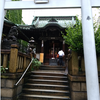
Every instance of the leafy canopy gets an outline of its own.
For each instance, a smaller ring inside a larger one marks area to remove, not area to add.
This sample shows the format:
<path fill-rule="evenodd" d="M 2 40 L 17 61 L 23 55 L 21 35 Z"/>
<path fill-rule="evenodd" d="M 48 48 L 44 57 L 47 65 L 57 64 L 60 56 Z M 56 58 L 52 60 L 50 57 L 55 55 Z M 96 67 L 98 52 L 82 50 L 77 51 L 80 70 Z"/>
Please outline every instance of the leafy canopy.
<path fill-rule="evenodd" d="M 66 27 L 65 33 L 66 31 L 66 34 L 62 33 L 62 35 L 66 43 L 67 44 L 68 44 L 70 49 L 79 53 L 83 53 L 83 42 L 82 27 L 82 23 L 78 18 L 77 16 L 76 19 L 76 24 L 73 26 L 71 23 L 70 25 L 67 29 Z M 97 22 L 94 22 L 93 25 L 94 30 L 95 42 L 96 50 L 97 54 L 100 54 L 100 23 L 98 26 Z"/>
<path fill-rule="evenodd" d="M 66 44 L 68 44 L 70 49 L 74 51 L 82 53 L 83 51 L 83 43 L 82 30 L 82 23 L 78 18 L 77 16 L 76 19 L 76 24 L 73 26 L 71 23 L 69 26 L 65 31 L 66 32 L 66 36 L 63 32 L 62 35 L 64 39 Z"/>
<path fill-rule="evenodd" d="M 98 29 L 95 34 L 95 40 L 96 50 L 97 54 L 100 54 L 100 24 L 98 28 Z"/>
<path fill-rule="evenodd" d="M 22 10 L 7 10 L 6 13 L 5 17 L 12 22 L 16 24 L 25 24 L 22 20 Z M 19 0 L 11 0 L 14 1 L 21 1 Z"/>

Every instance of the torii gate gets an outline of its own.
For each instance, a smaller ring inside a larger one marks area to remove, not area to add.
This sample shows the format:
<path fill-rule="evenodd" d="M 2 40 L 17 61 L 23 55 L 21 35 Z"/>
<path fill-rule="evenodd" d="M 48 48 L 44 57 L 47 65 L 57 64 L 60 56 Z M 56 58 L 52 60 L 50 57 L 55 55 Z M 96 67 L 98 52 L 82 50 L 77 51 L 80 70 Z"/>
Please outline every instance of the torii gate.
<path fill-rule="evenodd" d="M 0 44 L 1 46 L 1 41 L 2 33 L 4 18 L 4 10 L 13 9 L 50 9 L 57 8 L 55 9 L 64 8 L 81 8 L 82 12 L 82 21 L 83 37 L 84 54 L 85 62 L 85 68 L 86 76 L 87 92 L 87 96 L 88 100 L 99 100 L 99 89 L 98 74 L 97 67 L 96 54 L 95 45 L 94 34 L 92 18 L 92 12 L 91 8 L 94 7 L 100 7 L 100 0 L 41 0 L 25 1 L 13 1 L 9 0 L 9 2 L 6 1 L 8 0 L 0 0 Z"/>

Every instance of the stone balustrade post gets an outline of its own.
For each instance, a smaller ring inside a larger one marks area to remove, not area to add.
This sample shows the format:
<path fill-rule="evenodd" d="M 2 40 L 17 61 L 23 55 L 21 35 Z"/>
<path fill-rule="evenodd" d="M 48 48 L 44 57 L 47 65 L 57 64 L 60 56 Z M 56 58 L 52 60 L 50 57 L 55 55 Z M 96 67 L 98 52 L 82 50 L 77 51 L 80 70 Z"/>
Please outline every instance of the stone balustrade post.
<path fill-rule="evenodd" d="M 25 65 L 27 65 L 26 62 L 26 56 L 24 56 L 24 61 L 23 72 L 25 70 L 27 66 Z"/>
<path fill-rule="evenodd" d="M 97 57 L 97 62 L 98 70 L 98 74 L 100 71 L 100 55 L 98 56 Z M 100 74 L 99 73 L 99 75 L 100 75 Z"/>
<path fill-rule="evenodd" d="M 31 59 L 32 60 L 34 54 L 30 53 Z M 32 68 L 32 63 L 31 65 L 29 70 L 33 69 Z"/>
<path fill-rule="evenodd" d="M 16 73 L 17 66 L 18 58 L 18 46 L 16 44 L 12 44 L 11 47 L 10 57 L 9 70 L 10 73 Z"/>
<path fill-rule="evenodd" d="M 79 68 L 78 65 L 78 56 L 77 52 L 73 51 L 72 52 L 72 75 L 78 75 Z"/>
<path fill-rule="evenodd" d="M 3 67 L 6 68 L 7 67 L 8 55 L 6 54 L 4 54 L 3 61 Z"/>
<path fill-rule="evenodd" d="M 83 72 L 85 72 L 85 68 L 84 57 L 82 55 L 81 62 L 81 68 Z"/>

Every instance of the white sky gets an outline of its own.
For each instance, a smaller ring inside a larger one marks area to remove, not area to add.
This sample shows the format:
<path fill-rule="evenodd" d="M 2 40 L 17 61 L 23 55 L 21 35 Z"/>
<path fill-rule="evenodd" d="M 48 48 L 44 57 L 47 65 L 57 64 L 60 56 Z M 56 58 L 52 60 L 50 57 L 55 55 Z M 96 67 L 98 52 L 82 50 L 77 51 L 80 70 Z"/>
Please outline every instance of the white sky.
<path fill-rule="evenodd" d="M 40 10 L 23 10 L 22 14 L 23 20 L 25 23 L 25 24 L 29 24 L 27 25 L 31 24 L 34 17 L 35 16 L 72 16 L 73 14 L 73 16 L 77 15 L 81 15 L 81 13 L 80 9 L 75 9 L 77 10 L 73 9 L 49 9 L 45 10 L 47 9 L 44 9 Z"/>
<path fill-rule="evenodd" d="M 22 18 L 25 23 L 25 24 L 30 25 L 31 25 L 32 21 L 35 15 L 36 16 L 74 16 L 79 15 L 80 18 L 81 16 L 81 9 L 45 9 L 37 10 L 33 10 L 29 9 L 31 10 L 23 10 L 22 13 Z M 92 10 L 93 16 L 97 15 L 96 16 L 95 18 L 98 19 L 99 10 L 97 8 L 93 8 Z M 23 1 L 27 1 L 29 0 L 21 0 Z M 34 1 L 32 0 L 31 0 L 30 1 Z"/>

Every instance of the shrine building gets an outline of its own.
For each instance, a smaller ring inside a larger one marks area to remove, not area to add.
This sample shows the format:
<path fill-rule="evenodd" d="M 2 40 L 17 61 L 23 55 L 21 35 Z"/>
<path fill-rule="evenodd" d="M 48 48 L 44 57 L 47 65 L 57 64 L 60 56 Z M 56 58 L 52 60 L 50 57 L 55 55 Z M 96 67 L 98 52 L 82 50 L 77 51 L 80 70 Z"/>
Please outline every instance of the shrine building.
<path fill-rule="evenodd" d="M 35 47 L 36 58 L 40 59 L 42 55 L 42 61 L 40 61 L 44 64 L 48 65 L 50 61 L 51 58 L 56 58 L 57 52 L 58 54 L 59 49 L 62 49 L 65 53 L 65 57 L 66 59 L 68 49 L 68 45 L 66 44 L 65 43 L 65 42 L 62 36 L 61 32 L 65 33 L 65 29 L 71 24 L 75 25 L 75 16 L 44 16 L 46 17 L 42 16 L 35 16 L 33 20 L 31 25 L 21 25 L 15 24 L 11 22 L 6 19 L 5 19 L 4 23 L 4 27 L 3 32 L 4 34 L 8 35 L 9 32 L 12 26 L 17 26 L 18 31 L 19 35 L 18 33 L 18 38 L 19 38 L 28 42 L 32 36 L 33 37 L 34 37 L 36 47 L 35 45 Z"/>

